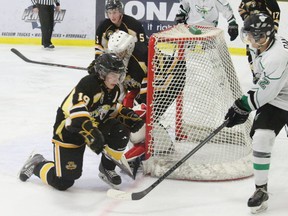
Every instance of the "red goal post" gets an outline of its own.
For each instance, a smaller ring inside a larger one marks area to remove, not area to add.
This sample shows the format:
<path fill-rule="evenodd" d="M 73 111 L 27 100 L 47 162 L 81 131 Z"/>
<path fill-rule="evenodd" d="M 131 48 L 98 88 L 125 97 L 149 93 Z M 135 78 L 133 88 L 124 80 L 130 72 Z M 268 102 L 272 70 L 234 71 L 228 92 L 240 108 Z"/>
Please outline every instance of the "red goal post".
<path fill-rule="evenodd" d="M 193 27 L 183 24 L 179 24 L 163 31 L 153 34 L 149 40 L 148 74 L 147 89 L 146 146 L 146 161 L 144 161 L 144 173 L 159 177 L 178 161 L 218 126 L 223 122 L 225 114 L 234 101 L 243 94 L 241 89 L 222 30 L 214 27 L 197 26 Z M 230 128 L 225 128 L 202 149 L 177 169 L 169 178 L 207 181 L 216 181 L 245 178 L 252 175 L 251 148 L 251 139 L 249 135 L 251 120 L 249 119 L 245 124 Z"/>

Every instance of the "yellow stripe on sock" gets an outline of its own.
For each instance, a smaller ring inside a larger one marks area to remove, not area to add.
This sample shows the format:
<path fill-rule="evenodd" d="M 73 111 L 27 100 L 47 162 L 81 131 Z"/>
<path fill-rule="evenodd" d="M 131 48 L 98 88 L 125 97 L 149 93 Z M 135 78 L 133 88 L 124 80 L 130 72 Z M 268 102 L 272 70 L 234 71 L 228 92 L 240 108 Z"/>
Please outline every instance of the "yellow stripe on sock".
<path fill-rule="evenodd" d="M 47 174 L 50 170 L 50 169 L 54 167 L 54 163 L 50 162 L 51 163 L 47 163 L 41 168 L 40 173 L 40 179 L 46 184 L 48 184 L 47 179 Z"/>

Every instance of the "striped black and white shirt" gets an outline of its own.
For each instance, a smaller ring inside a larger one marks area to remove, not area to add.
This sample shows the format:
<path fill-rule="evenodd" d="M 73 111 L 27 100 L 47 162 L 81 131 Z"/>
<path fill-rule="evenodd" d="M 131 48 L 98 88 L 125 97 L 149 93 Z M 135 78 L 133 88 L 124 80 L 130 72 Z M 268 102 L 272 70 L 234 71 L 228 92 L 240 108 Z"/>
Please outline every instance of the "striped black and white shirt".
<path fill-rule="evenodd" d="M 60 0 L 31 0 L 32 4 L 34 5 L 38 4 L 45 5 L 54 5 L 55 2 L 56 6 L 60 6 Z"/>

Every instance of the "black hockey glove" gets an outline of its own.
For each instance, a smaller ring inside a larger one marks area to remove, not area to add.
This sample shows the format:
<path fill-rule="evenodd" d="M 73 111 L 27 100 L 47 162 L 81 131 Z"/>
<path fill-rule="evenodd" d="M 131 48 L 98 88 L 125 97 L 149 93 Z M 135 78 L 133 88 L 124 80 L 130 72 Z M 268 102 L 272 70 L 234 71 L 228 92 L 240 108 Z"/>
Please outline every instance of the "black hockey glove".
<path fill-rule="evenodd" d="M 95 60 L 93 60 L 87 68 L 88 73 L 91 74 L 95 73 L 95 69 L 94 64 L 95 66 Z"/>
<path fill-rule="evenodd" d="M 179 13 L 181 14 L 176 14 L 175 20 L 176 24 L 182 23 L 186 24 L 186 15 L 183 13 Z"/>
<path fill-rule="evenodd" d="M 118 118 L 121 122 L 122 123 L 126 125 L 132 133 L 134 133 L 141 129 L 144 124 L 144 122 L 138 114 L 137 114 L 131 109 L 124 107 L 123 106 L 119 113 Z"/>
<path fill-rule="evenodd" d="M 105 142 L 104 137 L 102 133 L 98 128 L 93 126 L 91 121 L 90 120 L 86 120 L 82 125 L 82 130 L 78 133 L 80 134 L 84 137 L 85 141 L 85 142 L 90 148 L 93 151 L 97 154 L 101 153 L 104 148 Z"/>
<path fill-rule="evenodd" d="M 246 110 L 245 109 L 242 104 L 240 100 L 241 99 L 237 99 L 232 106 L 233 107 L 230 107 L 225 117 L 225 121 L 227 119 L 229 119 L 229 121 L 226 127 L 232 127 L 236 125 L 244 123 L 248 118 L 250 112 Z"/>
<path fill-rule="evenodd" d="M 230 36 L 230 41 L 232 41 L 236 39 L 239 33 L 238 30 L 238 24 L 234 21 L 233 21 L 229 23 L 228 28 L 228 33 Z"/>

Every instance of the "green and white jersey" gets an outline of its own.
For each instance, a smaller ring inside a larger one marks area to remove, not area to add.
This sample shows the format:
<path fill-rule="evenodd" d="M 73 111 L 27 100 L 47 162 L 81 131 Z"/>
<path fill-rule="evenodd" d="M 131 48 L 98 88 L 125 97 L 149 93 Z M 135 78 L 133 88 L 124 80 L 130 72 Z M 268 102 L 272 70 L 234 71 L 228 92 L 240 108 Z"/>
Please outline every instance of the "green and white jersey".
<path fill-rule="evenodd" d="M 216 27 L 218 25 L 219 13 L 222 13 L 223 17 L 227 19 L 227 21 L 234 17 L 233 15 L 233 11 L 229 4 L 227 0 L 180 0 L 180 9 L 179 13 L 184 13 L 187 17 L 188 15 L 187 24 L 190 24 L 189 25 L 193 24 L 209 26 L 214 26 Z"/>
<path fill-rule="evenodd" d="M 260 78 L 258 82 L 248 91 L 246 95 L 242 97 L 242 101 L 245 105 L 247 109 L 256 110 L 267 103 L 284 110 L 288 111 L 288 41 L 282 37 L 276 35 L 275 39 L 265 51 L 260 54 L 257 53 L 257 49 L 250 50 L 251 56 L 252 54 L 254 72 L 260 74 Z"/>

